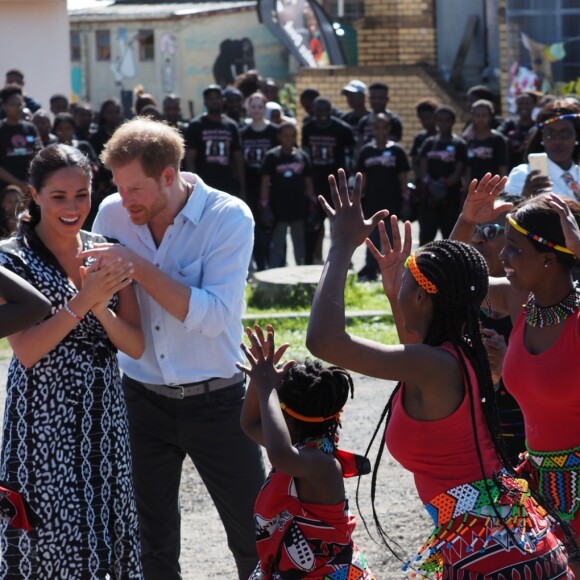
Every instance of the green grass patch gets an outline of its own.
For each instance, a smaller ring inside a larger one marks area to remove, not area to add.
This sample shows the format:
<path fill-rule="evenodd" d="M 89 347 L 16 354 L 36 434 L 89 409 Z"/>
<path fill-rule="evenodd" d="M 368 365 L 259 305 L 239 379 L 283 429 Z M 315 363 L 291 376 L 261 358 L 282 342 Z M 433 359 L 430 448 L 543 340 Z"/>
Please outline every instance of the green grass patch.
<path fill-rule="evenodd" d="M 347 311 L 368 310 L 381 310 L 390 311 L 390 307 L 388 301 L 383 292 L 382 284 L 378 282 L 372 282 L 360 283 L 355 281 L 354 277 L 349 277 L 345 290 L 345 303 Z M 294 312 L 309 312 L 310 308 L 310 299 L 298 292 L 289 298 L 289 302 L 282 307 L 265 309 L 260 309 L 253 305 L 253 300 L 254 286 L 248 284 L 246 291 L 246 300 L 247 308 L 246 313 L 259 315 L 269 313 Z"/>
<path fill-rule="evenodd" d="M 390 306 L 385 296 L 380 282 L 359 283 L 353 277 L 349 277 L 345 290 L 345 303 L 348 316 L 346 322 L 347 331 L 351 334 L 376 341 L 385 344 L 398 344 L 398 338 L 390 310 Z M 258 324 L 265 328 L 267 324 L 272 324 L 275 329 L 277 345 L 287 342 L 291 345 L 287 355 L 292 358 L 303 359 L 310 355 L 305 346 L 306 334 L 309 319 L 307 315 L 310 310 L 310 305 L 303 303 L 302 297 L 297 296 L 294 304 L 282 308 L 260 309 L 248 306 L 243 322 L 245 327 Z M 364 311 L 380 311 L 385 313 L 375 316 L 363 316 L 357 317 L 355 313 Z M 246 300 L 250 306 L 253 288 L 249 284 L 246 293 Z"/>
<path fill-rule="evenodd" d="M 276 338 L 276 344 L 280 345 L 288 342 L 290 346 L 287 357 L 298 359 L 303 359 L 310 355 L 305 345 L 308 322 L 308 318 L 304 317 L 272 319 L 266 314 L 260 314 L 253 318 L 244 319 L 244 326 L 258 324 L 265 328 L 267 324 L 272 324 L 275 330 Z M 399 342 L 396 330 L 391 315 L 387 315 L 356 318 L 358 317 L 348 318 L 346 322 L 346 328 L 350 334 L 369 339 L 385 344 L 398 344 Z"/>

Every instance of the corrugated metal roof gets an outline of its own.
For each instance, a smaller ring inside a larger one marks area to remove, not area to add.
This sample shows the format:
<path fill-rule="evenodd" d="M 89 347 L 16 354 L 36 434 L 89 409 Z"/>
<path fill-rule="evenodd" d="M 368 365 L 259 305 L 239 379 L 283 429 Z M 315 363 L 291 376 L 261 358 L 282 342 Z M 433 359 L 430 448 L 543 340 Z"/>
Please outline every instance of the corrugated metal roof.
<path fill-rule="evenodd" d="M 102 5 L 76 9 L 69 9 L 68 14 L 71 22 L 83 20 L 115 20 L 152 19 L 183 18 L 208 14 L 249 9 L 256 7 L 256 0 L 240 0 L 236 1 L 190 2 L 182 2 L 138 4 L 124 4 Z"/>

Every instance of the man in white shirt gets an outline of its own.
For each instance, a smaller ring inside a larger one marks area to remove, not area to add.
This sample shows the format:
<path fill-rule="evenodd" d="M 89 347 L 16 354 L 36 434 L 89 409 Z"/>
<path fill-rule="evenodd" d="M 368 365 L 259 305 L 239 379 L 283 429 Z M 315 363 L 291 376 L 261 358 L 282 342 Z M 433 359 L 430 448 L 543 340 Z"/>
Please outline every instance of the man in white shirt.
<path fill-rule="evenodd" d="M 235 197 L 206 186 L 197 175 L 178 171 L 184 152 L 183 138 L 176 129 L 152 120 L 139 118 L 122 125 L 107 144 L 101 158 L 113 173 L 119 192 L 107 198 L 101 205 L 92 229 L 120 242 L 85 253 L 101 260 L 116 259 L 132 262 L 146 343 L 145 354 L 138 361 L 119 353 L 129 417 L 135 489 L 141 527 L 145 577 L 149 580 L 179 579 L 180 523 L 178 499 L 182 462 L 188 454 L 205 483 L 223 521 L 240 578 L 248 579 L 257 562 L 253 522 L 253 504 L 265 477 L 260 449 L 240 430 L 240 410 L 245 393 L 244 378 L 235 365 L 242 360 L 241 345 L 245 282 L 253 245 L 253 220 L 249 208 Z"/>

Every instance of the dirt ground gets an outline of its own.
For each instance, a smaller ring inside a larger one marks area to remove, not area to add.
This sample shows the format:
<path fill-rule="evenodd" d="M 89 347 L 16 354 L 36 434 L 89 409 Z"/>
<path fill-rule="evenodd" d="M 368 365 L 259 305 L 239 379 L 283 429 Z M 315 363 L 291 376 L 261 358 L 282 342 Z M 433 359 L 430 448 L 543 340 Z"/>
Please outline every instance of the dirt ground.
<path fill-rule="evenodd" d="M 204 487 L 191 462 L 187 462 L 182 478 L 181 494 L 182 512 L 182 567 L 184 580 L 221 579 L 233 580 L 237 578 L 233 559 L 227 548 L 225 535 L 215 509 Z M 403 469 L 385 451 L 378 476 L 375 505 L 381 521 L 389 536 L 401 546 L 403 555 L 408 556 L 421 546 L 431 529 L 429 519 L 416 494 L 411 474 Z M 343 430 L 340 444 L 343 448 L 363 454 L 371 438 L 382 411 L 394 386 L 393 383 L 355 375 L 355 397 L 347 403 L 343 417 Z M 352 510 L 357 516 L 358 522 L 355 540 L 363 550 L 378 580 L 394 580 L 405 577 L 398 562 L 382 544 L 376 544 L 365 531 L 355 502 L 357 478 L 346 481 Z M 371 474 L 361 479 L 359 494 L 361 509 L 372 533 L 376 536 L 371 509 L 370 494 Z M 369 455 L 373 466 L 376 455 L 376 444 Z"/>

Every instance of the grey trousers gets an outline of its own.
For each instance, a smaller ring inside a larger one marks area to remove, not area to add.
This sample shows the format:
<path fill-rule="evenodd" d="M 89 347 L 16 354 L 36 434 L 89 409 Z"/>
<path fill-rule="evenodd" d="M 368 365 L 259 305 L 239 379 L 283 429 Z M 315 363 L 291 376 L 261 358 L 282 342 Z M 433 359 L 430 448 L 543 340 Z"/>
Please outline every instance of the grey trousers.
<path fill-rule="evenodd" d="M 135 490 L 141 530 L 143 566 L 146 580 L 176 580 L 182 578 L 179 565 L 180 539 L 179 488 L 183 461 L 187 455 L 191 458 L 216 506 L 226 532 L 229 547 L 235 559 L 240 579 L 247 580 L 258 562 L 255 544 L 253 513 L 254 502 L 266 476 L 260 448 L 243 433 L 240 426 L 240 413 L 245 391 L 243 382 L 221 390 L 182 399 L 170 399 L 147 390 L 138 382 L 124 375 L 123 384 L 128 410 Z"/>

